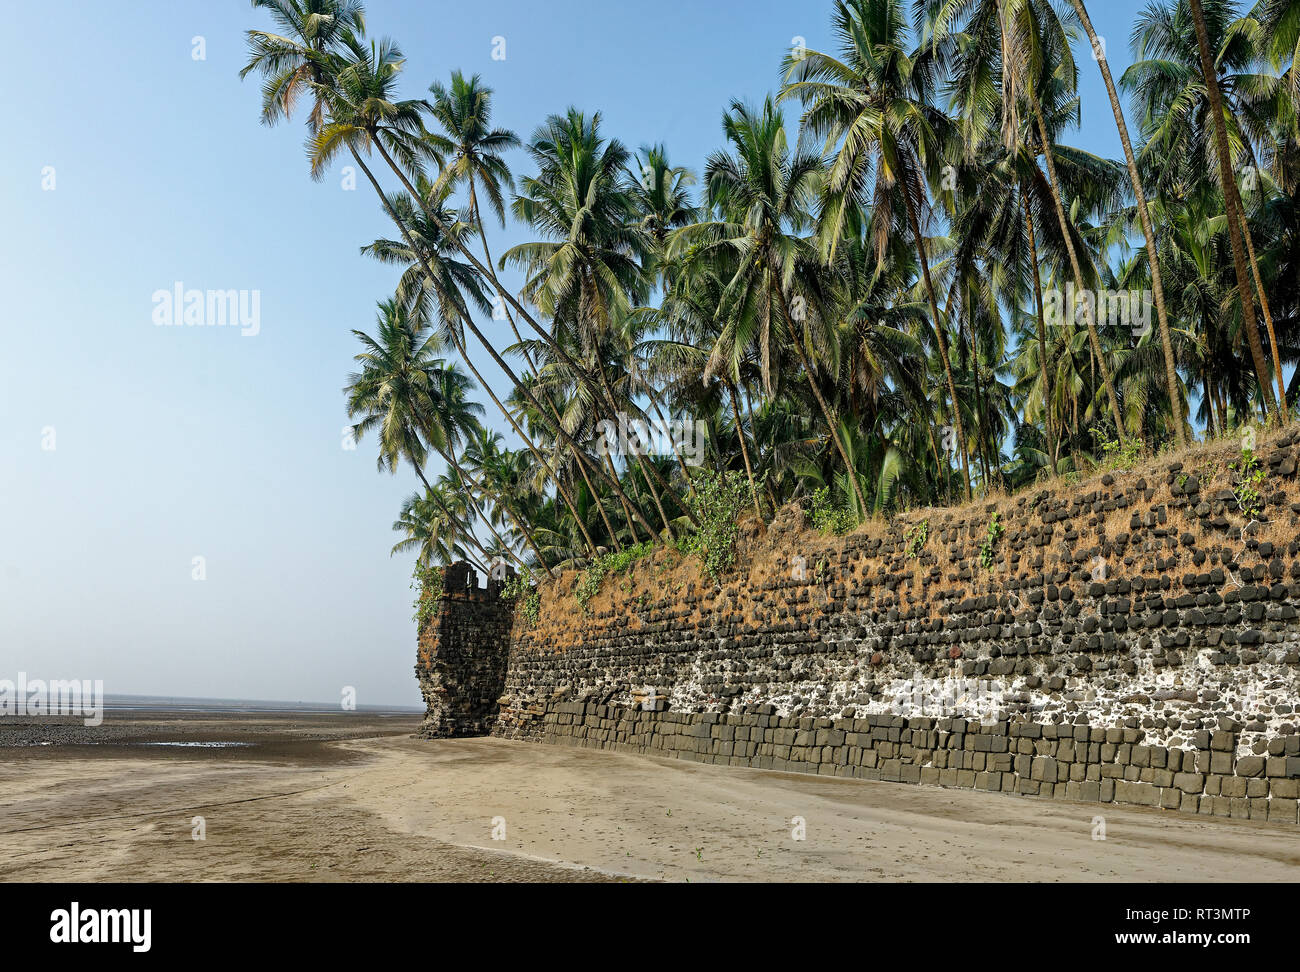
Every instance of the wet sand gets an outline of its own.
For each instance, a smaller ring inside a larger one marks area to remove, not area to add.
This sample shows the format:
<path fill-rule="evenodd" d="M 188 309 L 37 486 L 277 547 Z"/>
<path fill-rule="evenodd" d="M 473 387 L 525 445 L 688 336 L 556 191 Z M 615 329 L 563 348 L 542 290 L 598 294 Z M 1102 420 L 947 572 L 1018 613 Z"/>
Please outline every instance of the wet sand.
<path fill-rule="evenodd" d="M 491 739 L 430 741 L 411 738 L 418 716 L 177 715 L 114 715 L 117 737 L 101 744 L 0 747 L 0 833 L 9 852 L 0 864 L 0 880 L 17 881 L 837 881 L 1296 881 L 1300 879 L 1300 831 L 1143 808 L 1033 800 L 962 790 L 822 778 Z M 196 748 L 138 745 L 164 741 L 253 742 L 253 746 Z M 1105 816 L 1106 840 L 1093 840 L 1095 816 Z M 205 840 L 193 840 L 194 817 L 204 817 Z"/>

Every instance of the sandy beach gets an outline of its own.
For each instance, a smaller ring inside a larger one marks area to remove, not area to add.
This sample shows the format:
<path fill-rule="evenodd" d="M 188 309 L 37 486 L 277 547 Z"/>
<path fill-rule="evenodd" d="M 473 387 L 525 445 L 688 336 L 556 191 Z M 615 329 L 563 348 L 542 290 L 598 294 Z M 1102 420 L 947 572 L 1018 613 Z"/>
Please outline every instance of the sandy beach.
<path fill-rule="evenodd" d="M 1047 802 L 975 792 L 822 778 L 491 739 L 429 741 L 410 737 L 417 720 L 409 716 L 133 716 L 115 718 L 115 740 L 99 745 L 20 746 L 0 748 L 0 830 L 8 848 L 0 881 L 628 881 L 1131 881 L 1300 880 L 1300 832 L 1142 808 Z M 1097 814 L 1105 816 L 1106 840 L 1092 839 Z M 156 745 L 175 742 L 244 743 L 240 746 Z M 194 840 L 195 817 L 203 817 L 204 840 Z"/>

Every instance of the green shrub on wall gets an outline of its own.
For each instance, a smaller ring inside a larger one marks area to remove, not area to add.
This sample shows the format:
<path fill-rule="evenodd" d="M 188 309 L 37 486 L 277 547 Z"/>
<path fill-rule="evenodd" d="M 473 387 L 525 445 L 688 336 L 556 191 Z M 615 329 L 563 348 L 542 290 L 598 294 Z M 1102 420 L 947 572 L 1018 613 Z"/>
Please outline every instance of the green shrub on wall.
<path fill-rule="evenodd" d="M 529 627 L 535 626 L 539 617 L 540 607 L 540 593 L 533 581 L 531 569 L 525 568 L 522 573 L 511 576 L 507 581 L 502 591 L 503 598 L 516 601 L 516 609 Z"/>
<path fill-rule="evenodd" d="M 654 546 L 649 542 L 644 542 L 615 553 L 606 554 L 593 560 L 579 577 L 575 589 L 575 595 L 580 606 L 584 608 L 587 602 L 598 593 L 605 577 L 628 570 L 634 563 L 653 552 Z"/>
<path fill-rule="evenodd" d="M 426 621 L 436 612 L 439 601 L 443 593 L 443 568 L 439 566 L 416 564 L 411 585 L 411 589 L 418 591 L 413 606 L 416 610 L 412 620 L 417 624 L 417 631 L 422 629 Z"/>
<path fill-rule="evenodd" d="M 711 471 L 695 480 L 696 495 L 692 503 L 692 511 L 699 523 L 698 530 L 679 545 L 682 551 L 699 555 L 705 569 L 716 583 L 735 560 L 735 545 L 739 535 L 738 522 L 748 503 L 748 484 L 743 474 L 732 472 L 720 474 Z"/>

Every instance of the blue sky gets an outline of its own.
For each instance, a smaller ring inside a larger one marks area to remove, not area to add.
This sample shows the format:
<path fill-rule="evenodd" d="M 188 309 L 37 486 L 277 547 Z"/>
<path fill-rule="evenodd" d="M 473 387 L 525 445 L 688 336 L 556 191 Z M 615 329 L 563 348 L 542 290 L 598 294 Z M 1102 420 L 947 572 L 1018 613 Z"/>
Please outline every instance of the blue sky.
<path fill-rule="evenodd" d="M 0 99 L 7 126 L 0 166 L 0 282 L 5 299 L 0 380 L 0 677 L 104 679 L 106 692 L 331 701 L 352 685 L 361 704 L 417 704 L 409 559 L 389 557 L 396 509 L 418 483 L 413 472 L 377 473 L 372 440 L 343 449 L 343 387 L 357 347 L 351 329 L 371 330 L 375 302 L 392 292 L 395 273 L 359 256 L 357 247 L 391 231 L 365 183 L 345 192 L 337 169 L 315 184 L 306 171 L 301 123 L 268 130 L 258 123 L 259 84 L 237 79 L 245 57 L 243 30 L 270 24 L 243 2 L 153 1 L 128 4 L 5 4 L 7 78 Z M 829 3 L 756 0 L 634 3 L 492 0 L 467 5 L 370 0 L 369 32 L 397 38 L 407 56 L 405 96 L 419 97 L 454 68 L 480 73 L 496 91 L 496 122 L 526 136 L 548 115 L 574 105 L 603 112 L 605 132 L 633 147 L 663 140 L 674 162 L 698 170 L 720 142 L 720 117 L 731 98 L 757 101 L 777 86 L 779 59 L 798 36 L 814 49 L 829 45 Z M 260 291 L 260 330 L 154 326 L 152 295 L 181 281 L 187 289 Z M 1100 77 L 1082 51 L 1083 128 L 1073 143 L 1115 158 L 1121 153 Z M 1090 5 L 1118 75 L 1127 63 L 1127 34 L 1137 7 L 1108 0 Z M 528 237 L 513 225 L 491 239 L 495 254 Z M 505 60 L 491 58 L 495 37 L 505 38 Z M 517 175 L 530 171 L 521 152 L 510 160 Z M 195 557 L 202 557 L 206 579 L 194 581 Z"/>

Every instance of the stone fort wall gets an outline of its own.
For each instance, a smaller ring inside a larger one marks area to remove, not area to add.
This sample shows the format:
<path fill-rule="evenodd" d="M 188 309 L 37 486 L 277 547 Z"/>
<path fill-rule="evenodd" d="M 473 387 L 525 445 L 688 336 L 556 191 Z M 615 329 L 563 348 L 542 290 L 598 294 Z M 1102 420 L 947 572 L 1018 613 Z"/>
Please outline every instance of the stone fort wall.
<path fill-rule="evenodd" d="M 747 524 L 736 571 L 717 584 L 687 559 L 665 550 L 606 580 L 601 593 L 581 607 L 574 596 L 575 573 L 545 586 L 537 622 L 510 616 L 508 603 L 451 599 L 421 635 L 421 677 L 434 733 L 470 732 L 786 771 L 983 789 L 1040 798 L 1138 804 L 1294 825 L 1300 820 L 1300 504 L 1294 496 L 1300 433 L 1260 439 L 1258 476 L 1243 470 L 1236 445 L 1201 448 L 1184 456 L 956 509 L 920 511 L 840 537 L 820 537 L 790 508 L 766 529 Z M 473 702 L 453 702 L 468 685 Z"/>

